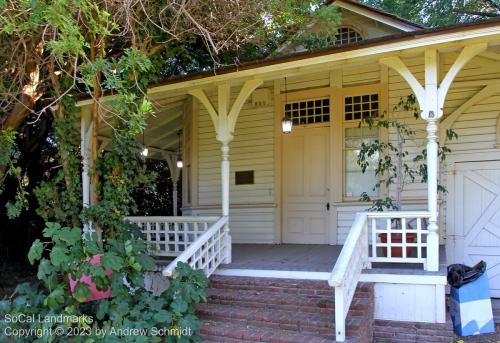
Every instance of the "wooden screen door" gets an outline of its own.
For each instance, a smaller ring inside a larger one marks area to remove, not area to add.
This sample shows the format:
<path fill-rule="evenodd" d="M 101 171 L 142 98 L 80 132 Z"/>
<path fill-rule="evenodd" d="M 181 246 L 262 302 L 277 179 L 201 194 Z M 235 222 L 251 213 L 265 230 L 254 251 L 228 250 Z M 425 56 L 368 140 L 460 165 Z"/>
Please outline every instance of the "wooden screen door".
<path fill-rule="evenodd" d="M 490 292 L 492 297 L 500 297 L 500 161 L 490 161 L 488 162 L 479 162 L 457 163 L 453 180 L 453 186 L 448 195 L 448 204 L 452 207 L 452 217 L 447 226 L 447 246 L 448 264 L 455 263 L 463 263 L 471 266 L 482 260 L 487 261 L 487 271 L 490 282 Z"/>
<path fill-rule="evenodd" d="M 283 243 L 324 244 L 329 244 L 329 188 L 328 184 L 329 174 L 329 153 L 330 149 L 329 138 L 329 127 L 300 128 L 294 128 L 292 133 L 284 136 L 283 143 L 283 235 Z"/>

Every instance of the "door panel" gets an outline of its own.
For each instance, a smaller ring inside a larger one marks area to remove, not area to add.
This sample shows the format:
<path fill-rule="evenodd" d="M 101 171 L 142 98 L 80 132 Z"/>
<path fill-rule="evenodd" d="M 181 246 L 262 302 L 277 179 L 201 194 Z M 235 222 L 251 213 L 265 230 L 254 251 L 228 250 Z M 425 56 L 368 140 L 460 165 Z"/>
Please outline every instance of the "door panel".
<path fill-rule="evenodd" d="M 318 127 L 314 128 L 300 128 L 294 129 L 293 133 L 284 137 L 283 144 L 283 243 L 328 244 L 329 220 L 329 213 L 326 206 L 329 200 L 328 182 L 329 168 L 329 127 Z"/>
<path fill-rule="evenodd" d="M 448 202 L 453 208 L 454 217 L 447 228 L 447 249 L 451 249 L 451 260 L 447 263 L 461 263 L 472 265 L 482 260 L 487 261 L 491 296 L 500 297 L 500 161 L 490 161 L 492 162 L 457 163 L 452 190 L 448 196 Z"/>

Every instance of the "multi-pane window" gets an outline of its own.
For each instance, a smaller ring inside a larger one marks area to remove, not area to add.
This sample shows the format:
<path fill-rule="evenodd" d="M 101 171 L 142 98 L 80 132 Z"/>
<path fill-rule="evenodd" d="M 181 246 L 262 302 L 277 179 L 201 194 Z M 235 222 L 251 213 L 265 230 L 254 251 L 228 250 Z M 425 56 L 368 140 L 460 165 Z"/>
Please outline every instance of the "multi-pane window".
<path fill-rule="evenodd" d="M 345 106 L 344 113 L 346 121 L 366 119 L 372 117 L 377 117 L 379 114 L 379 94 L 368 94 L 364 95 L 351 96 L 345 97 Z"/>
<path fill-rule="evenodd" d="M 358 197 L 364 192 L 371 196 L 378 196 L 378 188 L 373 189 L 378 180 L 375 171 L 379 155 L 375 153 L 371 158 L 368 168 L 363 172 L 357 162 L 360 151 L 360 148 L 363 143 L 368 145 L 379 139 L 379 131 L 377 127 L 354 127 L 345 128 L 344 151 L 345 187 L 345 197 Z"/>
<path fill-rule="evenodd" d="M 363 40 L 363 38 L 360 33 L 355 30 L 351 28 L 345 27 L 342 27 L 338 28 L 337 33 L 335 36 L 335 45 L 339 46 L 344 45 L 345 45 Z"/>
<path fill-rule="evenodd" d="M 377 196 L 379 189 L 374 187 L 378 180 L 375 171 L 379 156 L 375 154 L 371 158 L 368 168 L 363 172 L 357 162 L 362 144 L 368 145 L 379 139 L 379 129 L 376 127 L 369 127 L 360 125 L 363 119 L 378 117 L 380 108 L 379 93 L 373 93 L 371 94 L 366 94 L 347 96 L 344 99 L 344 155 L 345 189 L 344 196 L 357 198 L 364 192 L 371 196 Z"/>
<path fill-rule="evenodd" d="M 330 98 L 321 98 L 317 99 L 289 102 L 285 104 L 285 113 L 292 121 L 294 125 L 303 125 L 327 122 L 331 121 L 330 120 Z"/>

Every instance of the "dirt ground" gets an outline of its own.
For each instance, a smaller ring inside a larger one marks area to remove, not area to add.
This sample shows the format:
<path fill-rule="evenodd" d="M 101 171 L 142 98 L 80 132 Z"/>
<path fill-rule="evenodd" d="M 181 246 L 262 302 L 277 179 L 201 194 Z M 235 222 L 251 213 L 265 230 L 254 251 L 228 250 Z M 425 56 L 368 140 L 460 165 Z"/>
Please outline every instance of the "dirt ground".
<path fill-rule="evenodd" d="M 36 273 L 36 269 L 32 267 L 24 265 L 18 264 L 5 264 L 0 263 L 0 300 L 5 297 L 9 297 L 14 291 L 17 285 L 24 282 L 37 282 Z"/>

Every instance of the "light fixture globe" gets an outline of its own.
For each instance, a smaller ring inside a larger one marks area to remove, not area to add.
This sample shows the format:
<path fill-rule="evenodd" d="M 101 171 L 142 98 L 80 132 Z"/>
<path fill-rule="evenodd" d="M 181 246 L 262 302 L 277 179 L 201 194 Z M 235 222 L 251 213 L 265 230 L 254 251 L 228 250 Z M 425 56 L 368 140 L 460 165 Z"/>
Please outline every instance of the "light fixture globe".
<path fill-rule="evenodd" d="M 147 147 L 143 147 L 145 148 L 141 151 L 141 155 L 145 157 L 147 157 L 149 152 L 149 149 Z"/>
<path fill-rule="evenodd" d="M 182 159 L 180 155 L 177 156 L 177 160 L 176 164 L 178 168 L 183 168 L 183 163 Z"/>
<path fill-rule="evenodd" d="M 288 134 L 292 132 L 293 123 L 291 119 L 287 116 L 284 116 L 281 122 L 282 127 L 282 131 L 284 134 Z"/>

